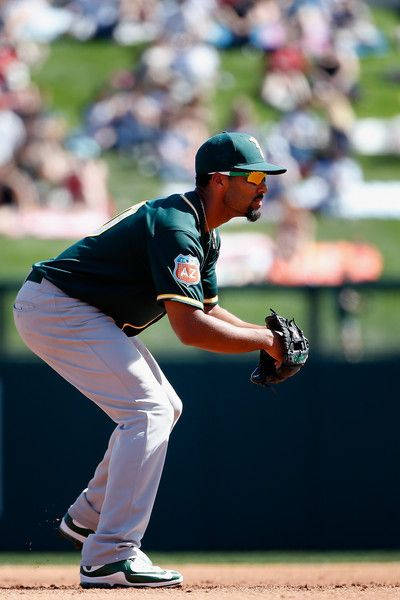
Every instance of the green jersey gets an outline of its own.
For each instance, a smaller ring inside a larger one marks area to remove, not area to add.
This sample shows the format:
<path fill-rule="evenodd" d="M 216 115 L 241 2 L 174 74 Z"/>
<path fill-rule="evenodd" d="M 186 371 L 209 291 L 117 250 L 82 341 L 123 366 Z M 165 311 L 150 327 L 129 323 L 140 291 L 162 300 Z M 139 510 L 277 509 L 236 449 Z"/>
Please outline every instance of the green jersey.
<path fill-rule="evenodd" d="M 214 305 L 218 302 L 215 266 L 219 254 L 220 240 L 218 230 L 206 231 L 205 215 L 200 197 L 194 192 L 149 201 L 133 206 L 113 219 L 92 235 L 87 236 L 68 248 L 55 258 L 33 264 L 33 269 L 68 295 L 92 305 L 111 317 L 129 335 L 135 335 L 162 317 L 166 313 L 163 301 L 168 300 L 184 303 L 202 309 L 206 305 Z"/>

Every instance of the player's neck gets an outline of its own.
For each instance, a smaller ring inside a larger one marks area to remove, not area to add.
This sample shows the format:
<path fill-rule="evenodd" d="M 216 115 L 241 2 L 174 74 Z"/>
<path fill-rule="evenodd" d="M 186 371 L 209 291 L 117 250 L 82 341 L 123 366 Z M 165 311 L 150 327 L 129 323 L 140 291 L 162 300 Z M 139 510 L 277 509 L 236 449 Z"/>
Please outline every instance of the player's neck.
<path fill-rule="evenodd" d="M 202 202 L 205 214 L 206 228 L 210 231 L 228 221 L 231 217 L 225 215 L 221 210 L 221 206 L 223 206 L 218 198 L 214 195 L 210 189 L 206 191 L 202 189 L 196 188 L 196 192 L 199 196 Z"/>

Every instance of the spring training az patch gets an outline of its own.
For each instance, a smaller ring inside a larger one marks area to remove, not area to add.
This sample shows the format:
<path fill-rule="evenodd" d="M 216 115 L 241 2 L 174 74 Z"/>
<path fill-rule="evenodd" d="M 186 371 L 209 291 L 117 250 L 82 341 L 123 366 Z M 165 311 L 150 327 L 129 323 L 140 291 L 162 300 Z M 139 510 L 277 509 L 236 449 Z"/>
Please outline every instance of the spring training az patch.
<path fill-rule="evenodd" d="M 176 280 L 187 285 L 197 285 L 200 281 L 200 264 L 197 258 L 189 255 L 187 256 L 179 254 L 174 260 L 174 270 L 173 274 Z"/>

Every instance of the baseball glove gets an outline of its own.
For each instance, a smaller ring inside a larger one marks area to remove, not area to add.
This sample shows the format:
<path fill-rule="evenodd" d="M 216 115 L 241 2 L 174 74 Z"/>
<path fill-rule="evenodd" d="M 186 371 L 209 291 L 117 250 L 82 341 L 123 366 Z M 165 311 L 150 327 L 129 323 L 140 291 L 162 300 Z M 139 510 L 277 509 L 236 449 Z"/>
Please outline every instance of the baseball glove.
<path fill-rule="evenodd" d="M 296 374 L 306 362 L 309 352 L 309 342 L 293 319 L 289 320 L 279 315 L 271 308 L 271 314 L 264 319 L 267 327 L 280 335 L 283 351 L 283 360 L 279 367 L 276 366 L 276 360 L 263 350 L 260 351 L 260 355 L 259 362 L 256 368 L 252 373 L 250 379 L 251 382 L 259 385 L 266 386 L 279 383 Z"/>

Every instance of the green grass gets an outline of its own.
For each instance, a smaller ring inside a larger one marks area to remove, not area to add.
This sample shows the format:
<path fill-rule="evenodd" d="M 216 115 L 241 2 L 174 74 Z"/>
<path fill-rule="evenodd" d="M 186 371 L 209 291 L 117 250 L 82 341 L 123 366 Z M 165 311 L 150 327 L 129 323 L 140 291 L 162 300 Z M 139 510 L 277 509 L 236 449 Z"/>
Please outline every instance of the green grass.
<path fill-rule="evenodd" d="M 231 118 L 234 101 L 242 97 L 249 99 L 254 110 L 254 115 L 260 126 L 264 121 L 276 121 L 280 113 L 263 102 L 260 96 L 260 90 L 262 78 L 263 62 L 262 52 L 249 48 L 225 50 L 221 54 L 221 74 L 216 92 L 212 100 L 212 107 L 214 111 L 213 125 L 215 130 L 223 130 Z"/>
<path fill-rule="evenodd" d="M 22 281 L 34 262 L 55 256 L 68 246 L 73 240 L 46 240 L 31 238 L 25 238 L 14 240 L 0 236 L 0 253 L 2 259 L 0 280 L 9 280 Z"/>
<path fill-rule="evenodd" d="M 388 181 L 393 180 L 399 180 L 400 174 L 400 157 L 395 155 L 364 156 L 358 155 L 357 159 L 363 169 L 365 180 L 369 181 L 374 180 Z"/>
<path fill-rule="evenodd" d="M 43 67 L 33 73 L 33 80 L 38 84 L 48 106 L 64 115 L 67 119 L 70 126 L 76 126 L 81 122 L 83 111 L 108 82 L 111 74 L 117 70 L 131 69 L 142 51 L 142 47 L 123 47 L 101 40 L 94 40 L 82 43 L 71 39 L 59 39 L 51 45 L 49 56 Z"/>
<path fill-rule="evenodd" d="M 355 106 L 356 112 L 359 117 L 377 116 L 384 117 L 394 116 L 399 113 L 400 91 L 399 85 L 388 80 L 386 75 L 392 71 L 399 71 L 398 55 L 399 51 L 398 43 L 395 39 L 395 29 L 400 23 L 400 15 L 392 10 L 377 7 L 373 11 L 374 21 L 385 34 L 389 44 L 388 50 L 385 54 L 367 57 L 362 60 L 361 77 L 361 99 Z"/>
<path fill-rule="evenodd" d="M 148 553 L 155 564 L 187 564 L 191 563 L 206 564 L 233 564 L 278 564 L 315 563 L 382 562 L 400 562 L 400 551 L 377 551 L 311 552 L 307 551 L 303 552 L 278 552 L 274 551 L 260 552 L 152 552 Z M 36 566 L 61 565 L 78 565 L 80 557 L 79 553 L 50 553 L 23 552 L 19 553 L 0 553 L 0 565 L 32 565 Z"/>
<path fill-rule="evenodd" d="M 121 156 L 110 152 L 104 155 L 109 167 L 109 187 L 111 194 L 115 201 L 117 212 L 123 210 L 129 206 L 138 202 L 152 198 L 157 197 L 159 194 L 161 184 L 159 179 L 149 172 L 140 171 L 138 167 L 129 156 Z"/>

